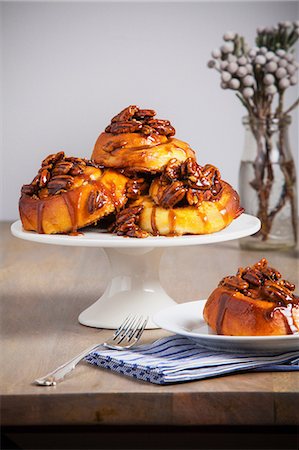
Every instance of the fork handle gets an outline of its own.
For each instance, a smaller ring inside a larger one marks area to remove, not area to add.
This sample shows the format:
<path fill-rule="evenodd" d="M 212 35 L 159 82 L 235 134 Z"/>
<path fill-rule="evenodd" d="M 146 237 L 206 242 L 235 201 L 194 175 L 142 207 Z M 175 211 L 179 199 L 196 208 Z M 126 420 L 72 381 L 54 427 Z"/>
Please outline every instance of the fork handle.
<path fill-rule="evenodd" d="M 42 386 L 55 386 L 58 381 L 62 381 L 65 376 L 73 370 L 74 370 L 78 363 L 86 356 L 91 352 L 103 344 L 98 344 L 86 349 L 79 354 L 68 361 L 43 377 L 39 378 L 35 380 L 35 384 Z"/>

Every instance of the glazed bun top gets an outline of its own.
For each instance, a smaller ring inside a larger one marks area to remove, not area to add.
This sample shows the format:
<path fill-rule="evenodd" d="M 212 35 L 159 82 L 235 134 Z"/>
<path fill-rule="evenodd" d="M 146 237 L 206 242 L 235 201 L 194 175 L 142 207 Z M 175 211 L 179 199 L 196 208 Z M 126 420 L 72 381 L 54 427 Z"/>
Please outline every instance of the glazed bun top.
<path fill-rule="evenodd" d="M 23 185 L 21 189 L 21 194 L 27 196 L 33 197 L 35 199 L 44 199 L 79 187 L 86 182 L 98 179 L 102 176 L 102 169 L 99 165 L 88 159 L 66 156 L 64 152 L 60 150 L 60 152 L 47 156 L 42 162 L 39 171 L 30 184 Z"/>
<path fill-rule="evenodd" d="M 189 157 L 195 157 L 195 154 L 188 144 L 173 137 L 175 134 L 175 130 L 168 120 L 155 119 L 156 111 L 149 109 L 141 109 L 134 105 L 131 105 L 112 118 L 111 122 L 106 128 L 104 133 L 101 133 L 96 142 L 91 158 L 98 163 L 110 168 L 124 169 L 130 172 L 138 172 L 157 173 L 161 172 L 167 163 L 173 158 L 180 162 L 184 161 Z"/>

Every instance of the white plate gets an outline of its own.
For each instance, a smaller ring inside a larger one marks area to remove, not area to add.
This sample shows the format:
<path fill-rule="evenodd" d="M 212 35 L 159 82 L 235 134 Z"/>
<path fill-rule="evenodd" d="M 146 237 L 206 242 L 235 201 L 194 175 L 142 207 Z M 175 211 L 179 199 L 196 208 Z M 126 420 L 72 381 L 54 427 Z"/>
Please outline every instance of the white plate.
<path fill-rule="evenodd" d="M 109 248 L 113 247 L 118 248 L 130 247 L 130 248 L 186 246 L 195 245 L 208 244 L 232 240 L 244 237 L 256 233 L 260 228 L 260 221 L 255 217 L 247 214 L 243 214 L 236 219 L 225 229 L 212 234 L 202 235 L 190 235 L 174 237 L 150 237 L 143 239 L 137 239 L 119 236 L 104 232 L 87 230 L 83 230 L 83 235 L 74 236 L 62 235 L 53 235 L 39 234 L 35 232 L 24 231 L 20 220 L 16 222 L 11 227 L 12 234 L 16 237 L 31 241 L 47 244 L 74 246 L 96 247 Z"/>
<path fill-rule="evenodd" d="M 299 349 L 299 335 L 273 336 L 225 336 L 214 333 L 206 323 L 203 318 L 203 311 L 206 300 L 197 301 L 181 304 L 165 309 L 155 314 L 153 321 L 160 327 L 168 331 L 184 336 L 188 337 L 197 342 L 201 346 L 215 350 L 230 352 L 242 352 L 247 351 L 259 353 L 277 353 L 290 351 Z"/>

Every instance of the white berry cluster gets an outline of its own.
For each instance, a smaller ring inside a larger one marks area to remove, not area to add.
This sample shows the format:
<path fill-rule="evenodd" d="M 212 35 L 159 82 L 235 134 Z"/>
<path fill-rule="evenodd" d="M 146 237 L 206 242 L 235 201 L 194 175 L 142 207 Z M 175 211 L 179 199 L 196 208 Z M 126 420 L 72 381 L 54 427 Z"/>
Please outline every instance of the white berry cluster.
<path fill-rule="evenodd" d="M 213 50 L 211 54 L 213 59 L 208 62 L 208 67 L 216 69 L 220 73 L 221 79 L 221 87 L 224 89 L 231 89 L 237 91 L 238 96 L 246 107 L 256 112 L 260 106 L 266 103 L 270 105 L 275 94 L 282 96 L 283 92 L 290 86 L 294 85 L 298 82 L 296 72 L 298 71 L 299 65 L 295 60 L 293 52 L 293 47 L 299 36 L 299 22 L 282 22 L 275 28 L 259 28 L 256 40 L 257 46 L 251 48 L 245 43 L 244 38 L 233 32 L 229 31 L 224 34 L 223 38 L 224 42 L 222 46 Z"/>

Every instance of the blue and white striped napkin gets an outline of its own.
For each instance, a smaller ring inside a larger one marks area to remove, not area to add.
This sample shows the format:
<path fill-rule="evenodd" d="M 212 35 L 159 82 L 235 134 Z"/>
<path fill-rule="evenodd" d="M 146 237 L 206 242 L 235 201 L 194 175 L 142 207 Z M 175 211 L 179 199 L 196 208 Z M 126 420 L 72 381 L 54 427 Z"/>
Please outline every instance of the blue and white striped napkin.
<path fill-rule="evenodd" d="M 233 373 L 248 371 L 284 371 L 299 370 L 299 350 L 273 356 L 249 355 L 243 355 L 212 351 L 198 346 L 190 339 L 177 335 L 173 335 L 158 340 L 150 344 L 137 346 L 125 351 L 112 350 L 101 348 L 93 352 L 85 358 L 87 362 L 131 377 L 158 384 L 166 384 L 191 381 Z"/>

